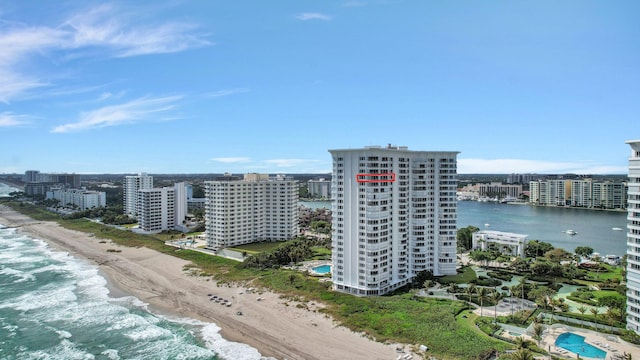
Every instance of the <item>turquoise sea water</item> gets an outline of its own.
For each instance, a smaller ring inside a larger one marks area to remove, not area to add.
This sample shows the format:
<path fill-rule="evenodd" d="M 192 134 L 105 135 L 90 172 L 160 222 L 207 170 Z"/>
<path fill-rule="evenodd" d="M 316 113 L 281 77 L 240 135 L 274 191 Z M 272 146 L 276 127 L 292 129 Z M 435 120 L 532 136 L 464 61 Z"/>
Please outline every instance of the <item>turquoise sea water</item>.
<path fill-rule="evenodd" d="M 483 229 L 526 234 L 529 240 L 538 240 L 547 242 L 557 247 L 573 252 L 577 246 L 589 246 L 602 255 L 612 254 L 621 256 L 626 254 L 626 211 L 606 211 L 549 207 L 538 207 L 526 205 L 518 205 L 471 201 L 458 201 L 458 229 L 471 225 Z M 331 202 L 300 202 L 304 206 L 314 208 L 325 207 L 331 209 Z M 576 231 L 577 235 L 569 235 L 564 232 L 570 229 Z M 624 231 L 611 230 L 615 227 Z"/>
<path fill-rule="evenodd" d="M 199 360 L 226 359 L 262 359 L 257 350 L 244 344 L 227 341 L 220 336 L 218 325 L 184 318 L 174 318 L 154 313 L 135 297 L 129 296 L 115 298 L 110 296 L 106 280 L 99 272 L 98 267 L 87 261 L 72 257 L 68 253 L 54 250 L 43 241 L 22 234 L 17 229 L 0 226 L 0 359 L 14 360 L 35 359 L 59 360 L 80 359 L 195 359 Z M 8 188 L 0 183 L 0 197 Z"/>

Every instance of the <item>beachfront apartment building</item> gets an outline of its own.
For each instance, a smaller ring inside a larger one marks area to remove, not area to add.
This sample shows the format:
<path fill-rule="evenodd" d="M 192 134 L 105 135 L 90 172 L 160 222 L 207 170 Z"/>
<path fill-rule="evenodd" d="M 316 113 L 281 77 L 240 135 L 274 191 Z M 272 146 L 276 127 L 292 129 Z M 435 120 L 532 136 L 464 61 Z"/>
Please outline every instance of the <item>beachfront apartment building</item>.
<path fill-rule="evenodd" d="M 204 181 L 205 195 L 205 219 L 208 248 L 217 249 L 264 241 L 283 241 L 292 239 L 299 234 L 298 217 L 298 181 L 288 177 L 282 176 L 271 177 L 267 174 L 252 174 L 245 174 L 243 179 L 227 174 L 212 181 Z"/>
<path fill-rule="evenodd" d="M 102 207 L 106 207 L 106 193 L 104 192 L 92 191 L 84 189 L 53 188 L 46 193 L 46 199 L 53 199 L 58 200 L 60 205 L 66 207 L 73 207 L 81 211 L 93 208 Z"/>
<path fill-rule="evenodd" d="M 175 197 L 175 192 L 174 188 L 166 187 L 161 188 L 141 189 L 137 192 L 138 197 L 137 204 L 137 215 L 139 230 L 144 233 L 158 233 L 165 230 L 173 229 L 175 226 L 175 219 L 174 215 L 175 209 L 174 205 Z"/>
<path fill-rule="evenodd" d="M 25 194 L 31 196 L 46 196 L 47 192 L 59 188 L 81 189 L 81 180 L 79 174 L 53 173 L 41 173 L 37 170 L 27 170 L 22 177 L 23 182 L 25 183 L 24 188 Z"/>
<path fill-rule="evenodd" d="M 411 282 L 416 275 L 423 271 L 429 271 L 435 276 L 456 274 L 457 178 L 457 152 L 447 151 L 410 151 L 407 147 L 390 145 L 386 147 L 372 146 L 356 149 L 329 150 L 333 159 L 332 180 L 332 279 L 334 290 L 360 296 L 385 294 Z"/>
<path fill-rule="evenodd" d="M 138 203 L 138 190 L 147 189 L 153 189 L 153 177 L 145 173 L 139 173 L 138 175 L 130 176 L 125 176 L 123 186 L 124 214 L 137 219 L 138 209 L 137 207 Z"/>
<path fill-rule="evenodd" d="M 138 190 L 138 218 L 139 232 L 146 233 L 157 233 L 169 230 L 175 230 L 186 231 L 188 230 L 184 224 L 187 214 L 187 203 L 185 183 L 180 182 L 171 187 L 144 189 Z"/>
<path fill-rule="evenodd" d="M 627 277 L 626 281 L 627 291 L 627 329 L 634 331 L 640 335 L 640 140 L 631 140 L 626 142 L 631 146 L 631 154 L 629 158 L 628 191 L 627 196 L 628 210 L 627 239 Z"/>
<path fill-rule="evenodd" d="M 42 173 L 37 170 L 27 170 L 22 178 L 23 182 L 28 183 L 50 183 L 57 184 L 64 187 L 70 188 L 74 188 L 79 189 L 81 186 L 81 178 L 79 174 L 55 173 Z"/>
<path fill-rule="evenodd" d="M 626 209 L 627 205 L 627 193 L 628 185 L 623 182 L 616 182 L 607 180 L 603 181 L 599 181 L 589 178 L 582 179 L 550 179 L 531 181 L 529 184 L 529 189 L 530 195 L 529 202 L 536 205 L 549 206 L 561 206 L 591 208 L 614 209 Z"/>

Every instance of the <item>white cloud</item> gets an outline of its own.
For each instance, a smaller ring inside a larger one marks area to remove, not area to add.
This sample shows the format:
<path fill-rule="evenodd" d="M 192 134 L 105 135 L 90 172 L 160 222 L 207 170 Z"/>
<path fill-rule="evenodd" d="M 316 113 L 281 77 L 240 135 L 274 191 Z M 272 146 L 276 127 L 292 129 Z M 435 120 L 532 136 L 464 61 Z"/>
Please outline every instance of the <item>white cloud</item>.
<path fill-rule="evenodd" d="M 247 157 L 219 157 L 217 158 L 212 158 L 211 160 L 218 162 L 227 163 L 245 163 L 250 161 L 251 159 Z"/>
<path fill-rule="evenodd" d="M 213 92 L 206 94 L 207 97 L 211 97 L 215 98 L 216 97 L 220 97 L 232 95 L 241 93 L 245 93 L 250 91 L 249 89 L 239 88 L 237 89 L 229 89 L 221 90 Z"/>
<path fill-rule="evenodd" d="M 5 113 L 0 113 L 0 127 L 14 127 L 23 125 L 28 123 L 27 122 L 20 119 L 24 117 L 22 116 L 15 115 L 10 112 L 3 112 Z"/>
<path fill-rule="evenodd" d="M 323 20 L 327 21 L 332 20 L 332 17 L 321 13 L 301 13 L 294 16 L 299 20 L 305 21 L 310 20 Z"/>
<path fill-rule="evenodd" d="M 31 26 L 8 21 L 0 21 L 0 86 L 0 102 L 8 102 L 23 95 L 30 90 L 50 84 L 42 79 L 43 75 L 23 70 L 23 66 L 38 56 L 56 59 L 52 54 L 60 55 L 59 59 L 87 56 L 90 50 L 94 52 L 107 50 L 108 56 L 125 57 L 152 54 L 171 53 L 211 45 L 211 41 L 205 40 L 206 34 L 197 33 L 197 28 L 194 24 L 173 22 L 156 24 L 145 24 L 140 18 L 109 5 L 102 5 L 97 7 L 84 9 L 71 16 L 60 24 Z"/>
<path fill-rule="evenodd" d="M 458 173 L 463 174 L 497 174 L 520 173 L 554 173 L 561 174 L 565 173 L 586 174 L 608 174 L 625 173 L 629 170 L 622 166 L 612 166 L 594 163 L 582 162 L 560 162 L 518 159 L 470 159 L 458 158 Z"/>
<path fill-rule="evenodd" d="M 46 83 L 17 69 L 19 66 L 29 55 L 38 51 L 43 51 L 54 47 L 64 38 L 63 33 L 54 29 L 43 27 L 30 27 L 10 25 L 0 22 L 0 64 L 0 101 L 7 103 L 13 98 L 25 92 L 30 89 L 40 87 L 46 85 Z"/>
<path fill-rule="evenodd" d="M 165 113 L 175 108 L 177 101 L 181 99 L 181 96 L 168 96 L 166 97 L 151 98 L 147 97 L 141 98 L 122 104 L 106 106 L 99 109 L 84 113 L 82 113 L 79 121 L 60 125 L 51 130 L 54 133 L 62 133 L 82 131 L 98 128 L 132 123 L 150 120 L 153 114 L 153 119 L 158 119 L 158 113 Z"/>
<path fill-rule="evenodd" d="M 80 48 L 90 46 L 101 46 L 114 49 L 117 57 L 125 57 L 149 54 L 168 53 L 178 52 L 188 49 L 211 45 L 209 41 L 205 40 L 203 35 L 195 33 L 196 26 L 188 23 L 140 24 L 136 23 L 139 19 L 129 16 L 125 13 L 116 9 L 110 5 L 103 5 L 81 12 L 70 18 L 64 23 L 64 29 L 68 29 L 72 46 Z"/>

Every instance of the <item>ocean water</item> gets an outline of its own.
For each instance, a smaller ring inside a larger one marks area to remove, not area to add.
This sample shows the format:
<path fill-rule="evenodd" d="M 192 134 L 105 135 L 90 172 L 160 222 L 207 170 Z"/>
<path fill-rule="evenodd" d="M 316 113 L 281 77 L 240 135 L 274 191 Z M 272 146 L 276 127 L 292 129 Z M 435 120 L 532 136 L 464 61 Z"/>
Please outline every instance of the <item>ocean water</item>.
<path fill-rule="evenodd" d="M 458 201 L 457 226 L 461 228 L 472 225 L 482 229 L 516 233 L 528 235 L 528 239 L 548 242 L 554 246 L 573 252 L 577 246 L 589 246 L 602 255 L 612 254 L 621 256 L 626 254 L 626 231 L 627 215 L 626 211 L 605 211 L 567 208 L 543 207 L 471 201 Z M 331 208 L 331 201 L 315 201 L 313 202 L 301 202 L 301 205 L 314 209 L 322 207 Z M 569 229 L 574 230 L 577 235 L 569 235 L 564 232 Z M 616 231 L 612 229 L 621 227 L 622 231 Z"/>
<path fill-rule="evenodd" d="M 65 252 L 52 249 L 44 241 L 27 236 L 14 229 L 0 225 L 0 359 L 45 359 L 49 360 L 92 359 L 208 359 L 263 359 L 257 350 L 245 344 L 226 341 L 219 334 L 220 328 L 215 324 L 184 318 L 175 318 L 153 313 L 146 305 L 133 296 L 110 297 L 106 279 L 100 274 L 97 266 L 85 260 L 76 258 Z M 0 184 L 0 196 L 13 190 Z"/>

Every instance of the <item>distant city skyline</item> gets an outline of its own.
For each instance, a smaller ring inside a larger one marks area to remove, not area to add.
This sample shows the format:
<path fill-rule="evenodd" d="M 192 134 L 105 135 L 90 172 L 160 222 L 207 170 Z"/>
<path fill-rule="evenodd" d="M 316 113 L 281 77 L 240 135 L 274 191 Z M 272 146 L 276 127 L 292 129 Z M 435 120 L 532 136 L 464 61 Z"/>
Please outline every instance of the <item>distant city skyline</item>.
<path fill-rule="evenodd" d="M 545 174 L 627 174 L 629 151 L 625 141 L 637 139 L 640 84 L 640 28 L 637 19 L 640 3 L 630 0 L 604 2 L 595 0 L 494 2 L 379 1 L 353 0 L 318 2 L 280 1 L 276 3 L 252 0 L 225 2 L 192 1 L 80 2 L 53 3 L 42 0 L 24 2 L 0 1 L 0 174 L 32 171 L 86 174 L 132 173 L 169 174 L 192 173 L 331 173 L 331 157 L 328 150 L 392 144 L 418 151 L 458 151 L 458 174 L 534 173 Z"/>

